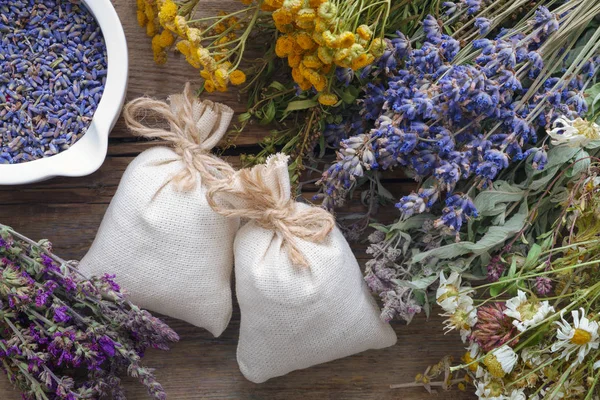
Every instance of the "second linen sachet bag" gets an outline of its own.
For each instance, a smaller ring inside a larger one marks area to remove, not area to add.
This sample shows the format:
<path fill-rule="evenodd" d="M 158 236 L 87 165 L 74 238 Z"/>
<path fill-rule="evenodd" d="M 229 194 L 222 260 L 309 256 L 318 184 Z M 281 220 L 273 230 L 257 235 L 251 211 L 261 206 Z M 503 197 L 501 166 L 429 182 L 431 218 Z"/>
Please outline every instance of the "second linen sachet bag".
<path fill-rule="evenodd" d="M 239 229 L 234 243 L 236 291 L 241 311 L 241 322 L 237 358 L 241 372 L 251 381 L 257 383 L 301 369 L 371 349 L 385 348 L 396 343 L 396 336 L 391 326 L 380 319 L 379 310 L 364 281 L 358 263 L 340 230 L 336 227 L 332 215 L 322 209 L 292 201 L 287 164 L 288 156 L 277 155 L 268 159 L 266 164 L 236 172 L 231 182 L 213 186 L 207 195 L 217 211 L 225 215 L 245 218 L 249 221 Z"/>
<path fill-rule="evenodd" d="M 118 281 L 126 287 L 132 301 L 147 309 L 183 320 L 207 330 L 218 337 L 228 325 L 232 311 L 231 276 L 233 265 L 233 238 L 240 224 L 236 218 L 230 219 L 216 213 L 207 203 L 206 189 L 219 180 L 231 176 L 233 169 L 229 164 L 209 153 L 227 131 L 233 112 L 229 107 L 208 101 L 200 101 L 193 96 L 188 85 L 183 94 L 171 96 L 168 103 L 146 98 L 134 100 L 125 107 L 124 114 L 127 125 L 138 136 L 164 139 L 167 146 L 155 147 L 143 152 L 129 165 L 111 202 L 92 247 L 79 266 L 84 274 L 93 275 L 106 272 L 117 275 Z M 166 120 L 170 125 L 169 131 L 143 125 L 141 118 L 148 116 Z"/>

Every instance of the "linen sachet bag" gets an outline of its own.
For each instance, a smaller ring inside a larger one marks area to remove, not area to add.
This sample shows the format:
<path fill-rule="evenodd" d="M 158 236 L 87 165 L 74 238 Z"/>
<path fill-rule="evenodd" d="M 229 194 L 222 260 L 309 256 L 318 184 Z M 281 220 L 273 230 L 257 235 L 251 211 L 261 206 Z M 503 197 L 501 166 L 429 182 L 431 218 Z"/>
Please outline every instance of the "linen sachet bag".
<path fill-rule="evenodd" d="M 219 336 L 226 328 L 232 312 L 231 275 L 233 264 L 233 239 L 239 225 L 238 218 L 227 218 L 217 213 L 209 206 L 206 196 L 207 188 L 219 180 L 229 177 L 234 171 L 230 165 L 208 153 L 225 135 L 234 111 L 225 105 L 195 99 L 188 84 L 183 94 L 171 96 L 167 103 L 147 98 L 135 99 L 124 108 L 124 116 L 128 127 L 138 136 L 164 139 L 169 147 L 155 147 L 143 152 L 129 165 L 110 204 L 91 248 L 80 264 L 81 271 L 89 276 L 106 272 L 117 275 L 118 282 L 128 289 L 129 298 L 141 307 L 185 321 L 208 330 L 215 336 Z M 163 119 L 169 123 L 170 130 L 151 128 L 142 123 L 145 116 Z"/>
<path fill-rule="evenodd" d="M 298 370 L 344 357 L 370 349 L 379 349 L 394 345 L 397 339 L 392 327 L 380 319 L 378 307 L 368 290 L 357 262 L 346 240 L 327 211 L 292 201 L 287 164 L 289 157 L 279 154 L 268 159 L 266 164 L 236 172 L 229 183 L 221 183 L 209 189 L 208 200 L 220 213 L 234 218 L 243 217 L 249 221 L 237 232 L 234 245 L 236 291 L 241 311 L 241 322 L 237 358 L 240 370 L 248 380 L 257 383 Z"/>

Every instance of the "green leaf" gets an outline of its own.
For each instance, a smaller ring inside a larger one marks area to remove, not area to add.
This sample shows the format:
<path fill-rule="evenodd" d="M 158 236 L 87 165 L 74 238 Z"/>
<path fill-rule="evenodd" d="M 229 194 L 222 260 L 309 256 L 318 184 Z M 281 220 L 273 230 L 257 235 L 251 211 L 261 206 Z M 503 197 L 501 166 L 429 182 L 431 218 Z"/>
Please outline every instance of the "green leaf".
<path fill-rule="evenodd" d="M 284 113 L 288 113 L 293 111 L 309 109 L 318 105 L 318 101 L 311 99 L 307 99 L 305 100 L 298 100 L 290 102 L 286 108 Z"/>
<path fill-rule="evenodd" d="M 275 117 L 276 113 L 276 109 L 275 105 L 273 101 L 269 101 L 267 105 L 268 106 L 263 107 L 263 116 L 260 121 L 260 124 L 265 125 L 266 125 L 272 122 Z"/>
<path fill-rule="evenodd" d="M 528 253 L 525 262 L 523 266 L 523 269 L 527 270 L 535 266 L 536 265 L 542 251 L 542 246 L 541 246 L 536 243 L 534 244 L 533 244 Z"/>
<path fill-rule="evenodd" d="M 592 140 L 584 147 L 587 149 L 594 149 L 600 147 L 600 140 Z"/>
<path fill-rule="evenodd" d="M 507 277 L 511 278 L 515 276 L 516 272 L 517 264 L 516 258 L 513 257 L 512 262 L 511 260 L 511 265 L 507 274 Z"/>
<path fill-rule="evenodd" d="M 500 226 L 491 226 L 481 239 L 475 243 L 473 242 L 460 242 L 447 245 L 417 254 L 412 258 L 412 262 L 419 263 L 429 258 L 442 259 L 452 259 L 467 254 L 472 253 L 475 255 L 480 255 L 504 243 L 507 239 L 511 238 L 521 230 L 525 224 L 528 214 L 528 208 L 526 202 L 523 202 L 520 207 L 517 213 L 508 219 L 504 225 Z"/>
<path fill-rule="evenodd" d="M 240 122 L 244 122 L 252 118 L 252 115 L 248 112 L 247 112 L 240 114 L 238 117 L 238 121 Z"/>
<path fill-rule="evenodd" d="M 524 190 L 514 186 L 511 186 L 507 181 L 496 181 L 494 185 L 493 189 L 483 191 L 477 195 L 474 201 L 475 206 L 481 216 L 492 216 L 497 215 L 506 210 L 506 206 L 501 203 L 521 201 L 524 197 Z"/>
<path fill-rule="evenodd" d="M 395 230 L 404 231 L 408 231 L 408 230 L 422 227 L 425 222 L 428 221 L 434 220 L 434 216 L 430 214 L 418 214 L 412 216 L 405 220 L 400 220 L 395 223 L 389 227 L 391 231 Z"/>
<path fill-rule="evenodd" d="M 279 91 L 285 91 L 286 89 L 284 85 L 277 81 L 273 81 L 269 86 L 269 88 L 272 88 Z"/>
<path fill-rule="evenodd" d="M 504 289 L 506 285 L 506 284 L 501 282 L 497 282 L 491 286 L 489 291 L 491 297 L 497 297 Z"/>
<path fill-rule="evenodd" d="M 589 155 L 585 150 L 582 149 L 576 154 L 573 166 L 571 170 L 568 174 L 569 177 L 576 177 L 588 169 L 591 163 Z"/>
<path fill-rule="evenodd" d="M 400 286 L 403 286 L 411 288 L 417 290 L 423 290 L 427 289 L 430 285 L 438 279 L 437 275 L 431 275 L 433 276 L 429 276 L 421 278 L 411 281 L 400 281 L 398 282 Z"/>
<path fill-rule="evenodd" d="M 588 116 L 592 116 L 596 114 L 596 112 L 600 110 L 600 83 L 597 83 L 585 91 L 585 95 L 586 101 L 588 105 Z"/>

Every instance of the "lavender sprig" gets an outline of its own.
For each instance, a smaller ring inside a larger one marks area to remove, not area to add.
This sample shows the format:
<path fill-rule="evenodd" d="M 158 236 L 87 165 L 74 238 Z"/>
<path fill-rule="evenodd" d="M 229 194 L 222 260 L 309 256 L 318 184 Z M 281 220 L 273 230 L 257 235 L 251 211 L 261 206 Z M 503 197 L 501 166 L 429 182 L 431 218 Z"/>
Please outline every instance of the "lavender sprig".
<path fill-rule="evenodd" d="M 65 399 L 126 399 L 118 375 L 125 373 L 137 378 L 146 387 L 151 398 L 166 399 L 164 390 L 153 374 L 153 370 L 140 364 L 147 348 L 168 349 L 168 344 L 179 340 L 177 334 L 160 320 L 129 302 L 111 274 L 87 279 L 78 272 L 74 262 L 68 262 L 55 255 L 48 241 L 35 242 L 0 223 L 0 369 L 4 370 L 12 383 L 23 392 L 24 399 L 46 400 Z"/>

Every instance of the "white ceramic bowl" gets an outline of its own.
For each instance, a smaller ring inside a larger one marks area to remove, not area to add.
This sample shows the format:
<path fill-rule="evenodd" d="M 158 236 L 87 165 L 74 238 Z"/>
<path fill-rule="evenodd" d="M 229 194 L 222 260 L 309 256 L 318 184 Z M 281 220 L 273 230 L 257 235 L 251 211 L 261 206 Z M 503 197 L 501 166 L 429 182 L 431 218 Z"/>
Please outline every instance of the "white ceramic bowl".
<path fill-rule="evenodd" d="M 99 169 L 106 157 L 108 145 L 108 137 L 111 130 L 118 118 L 125 98 L 128 76 L 128 51 L 124 32 L 118 16 L 110 0 L 82 0 L 86 5 L 98 22 L 103 34 L 107 48 L 107 78 L 103 95 L 90 125 L 84 135 L 72 146 L 67 150 L 53 156 L 19 164 L 0 165 L 0 185 L 24 184 L 36 182 L 59 176 L 65 176 L 76 177 L 88 175 Z"/>

